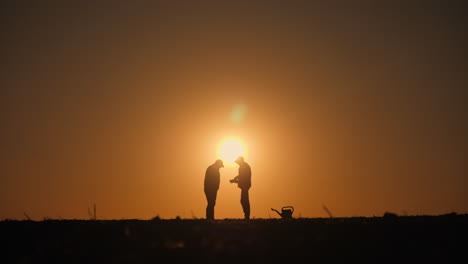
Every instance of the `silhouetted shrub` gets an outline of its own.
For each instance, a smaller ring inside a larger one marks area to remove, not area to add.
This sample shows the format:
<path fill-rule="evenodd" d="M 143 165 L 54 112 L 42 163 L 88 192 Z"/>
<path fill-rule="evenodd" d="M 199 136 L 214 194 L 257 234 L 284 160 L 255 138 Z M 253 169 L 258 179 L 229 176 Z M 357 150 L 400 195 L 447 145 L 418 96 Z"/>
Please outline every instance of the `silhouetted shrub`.
<path fill-rule="evenodd" d="M 160 216 L 158 215 L 156 215 L 156 216 L 151 219 L 153 220 L 161 220 Z"/>
<path fill-rule="evenodd" d="M 395 213 L 389 212 L 385 212 L 383 216 L 383 218 L 384 222 L 394 224 L 392 223 L 397 223 L 399 222 L 399 218 L 397 214 Z"/>
<path fill-rule="evenodd" d="M 389 212 L 385 212 L 383 216 L 385 218 L 394 219 L 392 218 L 396 218 L 399 216 L 395 213 Z"/>

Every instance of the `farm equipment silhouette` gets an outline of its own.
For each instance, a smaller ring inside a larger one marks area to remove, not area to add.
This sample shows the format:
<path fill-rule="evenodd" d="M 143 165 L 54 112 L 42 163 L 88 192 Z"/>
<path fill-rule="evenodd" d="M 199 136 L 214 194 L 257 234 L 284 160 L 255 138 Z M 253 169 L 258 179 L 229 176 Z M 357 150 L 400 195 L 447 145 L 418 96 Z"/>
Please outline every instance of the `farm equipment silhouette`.
<path fill-rule="evenodd" d="M 294 207 L 292 206 L 286 206 L 282 207 L 281 213 L 277 210 L 273 208 L 271 208 L 271 210 L 276 212 L 277 213 L 283 218 L 288 219 L 293 218 L 292 215 L 294 211 Z"/>

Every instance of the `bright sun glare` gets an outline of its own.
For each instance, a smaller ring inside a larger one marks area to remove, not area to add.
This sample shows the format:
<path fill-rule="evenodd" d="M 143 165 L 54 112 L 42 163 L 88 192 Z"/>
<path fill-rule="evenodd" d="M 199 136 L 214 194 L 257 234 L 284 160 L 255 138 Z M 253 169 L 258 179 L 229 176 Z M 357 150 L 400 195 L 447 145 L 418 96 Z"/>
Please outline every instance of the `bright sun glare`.
<path fill-rule="evenodd" d="M 240 140 L 236 138 L 227 138 L 220 141 L 217 152 L 219 158 L 221 158 L 225 163 L 226 164 L 234 164 L 235 159 L 239 156 L 244 156 L 246 155 L 246 151 L 245 144 Z"/>

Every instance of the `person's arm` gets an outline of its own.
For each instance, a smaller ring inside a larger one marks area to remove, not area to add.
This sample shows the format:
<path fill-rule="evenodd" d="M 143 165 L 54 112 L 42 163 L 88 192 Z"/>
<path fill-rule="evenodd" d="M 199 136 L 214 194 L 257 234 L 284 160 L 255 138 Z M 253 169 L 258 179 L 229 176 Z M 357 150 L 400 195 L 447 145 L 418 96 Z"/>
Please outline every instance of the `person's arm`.
<path fill-rule="evenodd" d="M 229 181 L 232 183 L 238 183 L 239 179 L 239 176 L 237 176 L 235 177 Z"/>

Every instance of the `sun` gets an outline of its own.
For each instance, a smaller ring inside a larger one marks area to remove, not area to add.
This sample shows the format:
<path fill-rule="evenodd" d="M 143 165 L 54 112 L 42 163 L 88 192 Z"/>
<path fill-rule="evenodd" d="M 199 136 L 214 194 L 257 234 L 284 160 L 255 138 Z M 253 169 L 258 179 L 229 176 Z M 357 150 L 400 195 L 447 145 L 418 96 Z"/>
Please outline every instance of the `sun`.
<path fill-rule="evenodd" d="M 224 161 L 225 164 L 234 165 L 235 163 L 235 159 L 240 156 L 246 156 L 246 148 L 244 143 L 240 139 L 232 137 L 230 137 L 221 140 L 218 145 L 217 152 L 217 156 Z"/>

